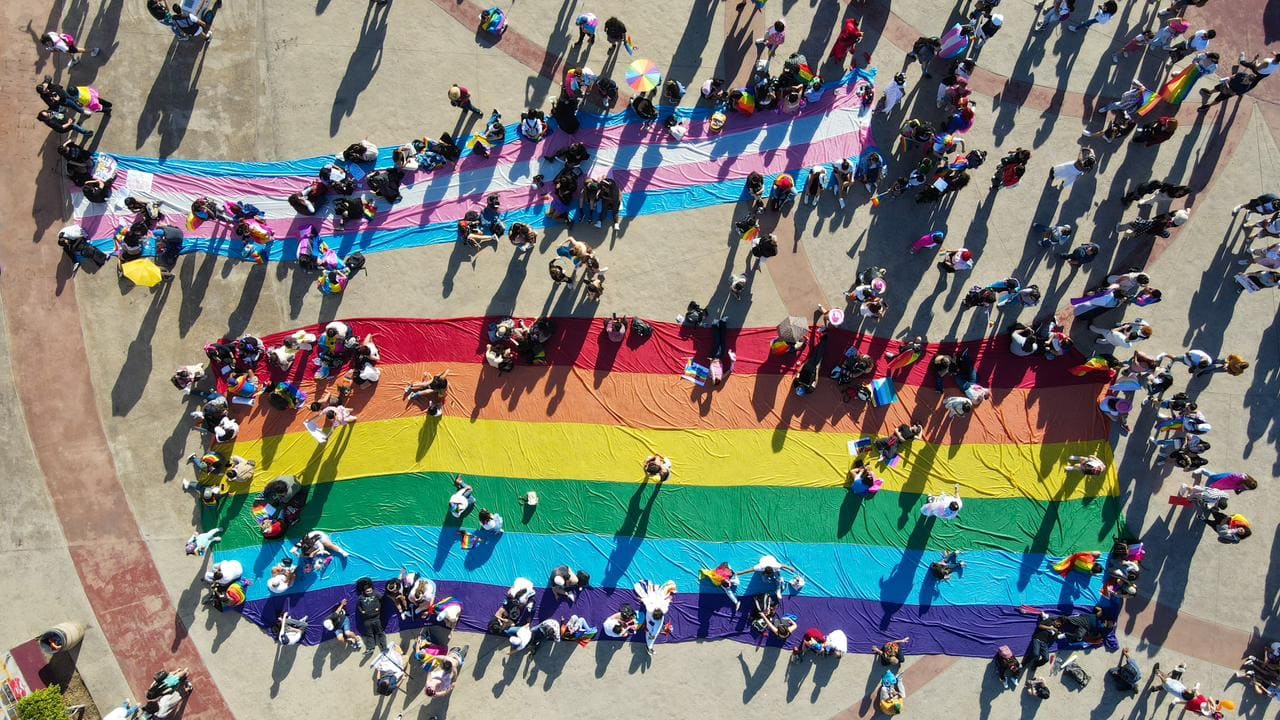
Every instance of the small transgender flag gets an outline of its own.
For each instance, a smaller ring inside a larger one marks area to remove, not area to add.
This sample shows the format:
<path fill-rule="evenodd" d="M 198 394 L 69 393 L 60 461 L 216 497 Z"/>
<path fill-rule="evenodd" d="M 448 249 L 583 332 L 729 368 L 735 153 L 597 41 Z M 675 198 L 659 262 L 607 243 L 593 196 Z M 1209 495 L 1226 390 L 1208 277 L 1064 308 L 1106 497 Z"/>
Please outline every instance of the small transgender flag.
<path fill-rule="evenodd" d="M 871 384 L 872 394 L 872 402 L 875 407 L 882 407 L 897 401 L 898 397 L 894 386 L 892 380 L 886 377 L 873 380 Z"/>

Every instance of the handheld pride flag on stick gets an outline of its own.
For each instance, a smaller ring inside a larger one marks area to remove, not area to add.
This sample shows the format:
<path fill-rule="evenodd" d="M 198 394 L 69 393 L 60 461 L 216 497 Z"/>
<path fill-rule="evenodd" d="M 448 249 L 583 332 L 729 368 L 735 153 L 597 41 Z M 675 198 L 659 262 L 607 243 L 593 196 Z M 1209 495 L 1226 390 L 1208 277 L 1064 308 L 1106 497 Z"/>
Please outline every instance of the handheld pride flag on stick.
<path fill-rule="evenodd" d="M 1180 105 L 1190 93 L 1191 89 L 1204 73 L 1198 64 L 1192 63 L 1185 68 L 1167 82 L 1158 93 L 1153 94 L 1137 111 L 1138 115 L 1145 116 L 1150 112 L 1163 100 L 1173 106 Z"/>
<path fill-rule="evenodd" d="M 629 33 L 624 37 L 623 46 L 629 56 L 634 56 L 637 49 L 638 49 L 632 37 Z"/>

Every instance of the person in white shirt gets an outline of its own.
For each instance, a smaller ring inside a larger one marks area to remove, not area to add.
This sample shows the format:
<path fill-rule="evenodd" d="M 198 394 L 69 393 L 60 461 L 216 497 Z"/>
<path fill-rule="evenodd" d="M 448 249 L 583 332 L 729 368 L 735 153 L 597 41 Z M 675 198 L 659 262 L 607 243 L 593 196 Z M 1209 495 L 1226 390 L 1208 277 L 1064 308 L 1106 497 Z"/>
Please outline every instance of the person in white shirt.
<path fill-rule="evenodd" d="M 1107 0 L 1095 13 L 1092 17 L 1080 23 L 1067 27 L 1072 32 L 1080 32 L 1087 29 L 1093 25 L 1099 25 L 1109 23 L 1118 10 L 1118 6 L 1115 0 Z"/>
<path fill-rule="evenodd" d="M 1216 37 L 1216 31 L 1212 29 L 1202 29 L 1197 31 L 1184 41 L 1174 44 L 1168 48 L 1171 62 L 1176 63 L 1191 54 L 1205 52 L 1208 48 L 1211 40 Z"/>
<path fill-rule="evenodd" d="M 1271 57 L 1259 62 L 1257 55 L 1252 60 L 1248 60 L 1243 52 L 1239 56 L 1239 64 L 1255 73 L 1259 79 L 1263 79 L 1276 73 L 1280 68 L 1280 52 L 1278 52 Z"/>
<path fill-rule="evenodd" d="M 449 503 L 449 511 L 452 516 L 456 518 L 461 518 L 476 504 L 473 495 L 473 488 L 461 480 L 461 476 L 459 475 L 452 480 L 457 490 L 450 498 Z"/>
<path fill-rule="evenodd" d="M 404 650 L 396 646 L 392 645 L 382 652 L 374 662 L 372 666 L 375 682 L 375 692 L 380 695 L 387 696 L 394 694 L 396 690 L 401 688 L 408 676 L 406 669 Z"/>

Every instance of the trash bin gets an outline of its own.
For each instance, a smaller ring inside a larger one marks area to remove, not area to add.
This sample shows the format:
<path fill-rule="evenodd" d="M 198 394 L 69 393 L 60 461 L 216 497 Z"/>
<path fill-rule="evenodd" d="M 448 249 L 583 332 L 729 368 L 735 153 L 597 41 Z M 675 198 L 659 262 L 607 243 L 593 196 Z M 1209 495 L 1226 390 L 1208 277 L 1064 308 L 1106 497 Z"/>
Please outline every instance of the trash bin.
<path fill-rule="evenodd" d="M 72 650 L 82 642 L 86 627 L 83 623 L 71 622 L 64 622 L 56 625 L 42 633 L 39 637 L 39 644 L 44 653 L 51 656 L 59 652 Z"/>

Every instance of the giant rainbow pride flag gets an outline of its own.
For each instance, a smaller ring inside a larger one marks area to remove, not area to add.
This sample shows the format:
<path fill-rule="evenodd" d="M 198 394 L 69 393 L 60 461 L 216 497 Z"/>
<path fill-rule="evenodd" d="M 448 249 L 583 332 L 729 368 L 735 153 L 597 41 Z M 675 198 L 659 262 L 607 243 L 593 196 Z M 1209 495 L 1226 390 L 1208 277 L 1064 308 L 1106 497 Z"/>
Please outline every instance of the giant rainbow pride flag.
<path fill-rule="evenodd" d="M 755 643 L 745 612 L 734 613 L 722 591 L 699 579 L 699 570 L 724 562 L 748 568 L 766 553 L 797 567 L 808 584 L 782 604 L 805 627 L 845 630 L 855 648 L 909 634 L 913 652 L 988 657 L 999 644 L 1024 644 L 1034 625 L 1018 608 L 1089 606 L 1099 598 L 1096 578 L 1057 576 L 1049 566 L 1072 552 L 1107 548 L 1121 520 L 1115 471 L 1099 477 L 1067 476 L 1062 465 L 1071 453 L 1112 458 L 1106 422 L 1095 407 L 1104 385 L 1068 373 L 1071 361 L 1013 358 L 1003 337 L 965 344 L 993 398 L 964 420 L 946 419 L 941 394 L 926 369 L 931 356 L 959 345 L 929 346 L 919 362 L 894 374 L 899 401 L 881 408 L 843 402 L 832 384 L 805 398 L 792 394 L 791 361 L 769 356 L 772 327 L 730 331 L 738 362 L 720 389 L 700 389 L 680 380 L 687 359 L 711 350 L 710 331 L 657 323 L 651 339 L 610 342 L 600 320 L 560 319 L 544 364 L 500 374 L 482 361 L 490 317 L 433 320 L 355 319 L 347 321 L 359 338 L 371 333 L 381 353 L 381 380 L 373 390 L 357 390 L 348 404 L 360 418 L 319 445 L 301 424 L 310 413 L 241 408 L 241 433 L 233 446 L 217 448 L 258 462 L 254 482 L 205 512 L 204 526 L 225 528 L 215 559 L 237 559 L 253 581 L 241 610 L 252 622 L 267 628 L 282 610 L 322 619 L 363 575 L 384 582 L 406 569 L 424 574 L 465 605 L 460 628 L 482 632 L 511 580 L 522 575 L 542 587 L 560 563 L 591 573 L 591 586 L 570 606 L 542 593 L 537 616 L 561 618 L 573 612 L 596 624 L 635 598 L 630 589 L 637 580 L 676 581 L 671 642 L 716 637 Z M 844 490 L 851 439 L 886 434 L 908 420 L 924 424 L 923 439 L 910 443 L 898 468 L 876 467 L 886 486 L 866 500 Z M 284 541 L 264 543 L 251 514 L 252 500 L 269 479 L 297 475 L 310 490 L 303 515 Z M 272 596 L 263 580 L 296 539 L 313 528 L 325 531 L 351 554 L 299 579 L 286 593 Z M 464 550 L 457 530 L 477 530 L 474 512 L 459 522 L 446 509 L 456 473 L 474 487 L 477 505 L 504 516 L 506 533 Z M 445 415 L 435 419 L 402 397 L 404 384 L 447 368 L 452 374 Z M 965 505 L 958 521 L 942 522 L 918 514 L 925 495 L 950 490 L 958 482 Z M 831 367 L 851 343 L 878 358 L 898 343 L 834 330 L 825 367 Z M 933 582 L 927 567 L 946 549 L 964 550 L 965 570 L 948 583 Z M 641 461 L 653 451 L 674 459 L 672 478 L 662 486 L 644 482 Z M 309 355 L 299 355 L 289 377 L 313 395 L 318 389 Z M 327 638 L 316 621 L 305 639 L 313 644 Z M 518 501 L 530 490 L 541 499 L 532 511 Z M 391 616 L 389 630 L 411 625 Z M 743 597 L 759 589 L 744 582 Z"/>
<path fill-rule="evenodd" d="M 678 142 L 660 127 L 646 126 L 630 111 L 602 116 L 583 113 L 582 129 L 573 137 L 559 130 L 540 143 L 524 141 L 509 124 L 506 141 L 487 159 L 466 151 L 457 166 L 406 175 L 401 201 L 393 206 L 380 199 L 374 220 L 337 229 L 325 210 L 315 217 L 301 217 L 287 204 L 288 195 L 305 187 L 334 156 L 322 156 L 293 161 L 248 163 L 113 156 L 119 173 L 111 203 L 89 203 L 77 190 L 72 193 L 74 216 L 100 248 L 109 251 L 117 227 L 133 220 L 122 200 L 132 194 L 161 201 L 178 226 L 197 197 L 249 202 L 264 211 L 277 240 L 262 251 L 266 260 L 296 260 L 296 236 L 303 227 L 318 224 L 329 245 L 342 255 L 358 250 L 366 253 L 457 242 L 457 222 L 470 210 L 480 210 L 491 193 L 500 196 L 506 223 L 523 222 L 537 228 L 545 226 L 550 181 L 563 166 L 542 159 L 574 141 L 583 141 L 593 156 L 582 168 L 589 177 L 611 176 L 623 190 L 622 215 L 628 218 L 739 202 L 743 196 L 743 180 L 753 171 L 770 177 L 865 154 L 874 146 L 870 130 L 871 108 L 862 104 L 855 92 L 859 85 L 874 80 L 874 70 L 857 70 L 828 85 L 823 98 L 790 115 L 772 111 L 733 117 L 720 134 L 710 131 L 706 109 L 673 111 L 691 122 L 685 138 Z M 225 225 L 209 222 L 188 233 L 184 252 L 207 252 L 241 258 L 244 248 Z M 382 148 L 377 165 L 345 164 L 356 178 L 392 163 L 392 148 Z M 531 179 L 542 174 L 547 184 L 535 189 Z"/>

